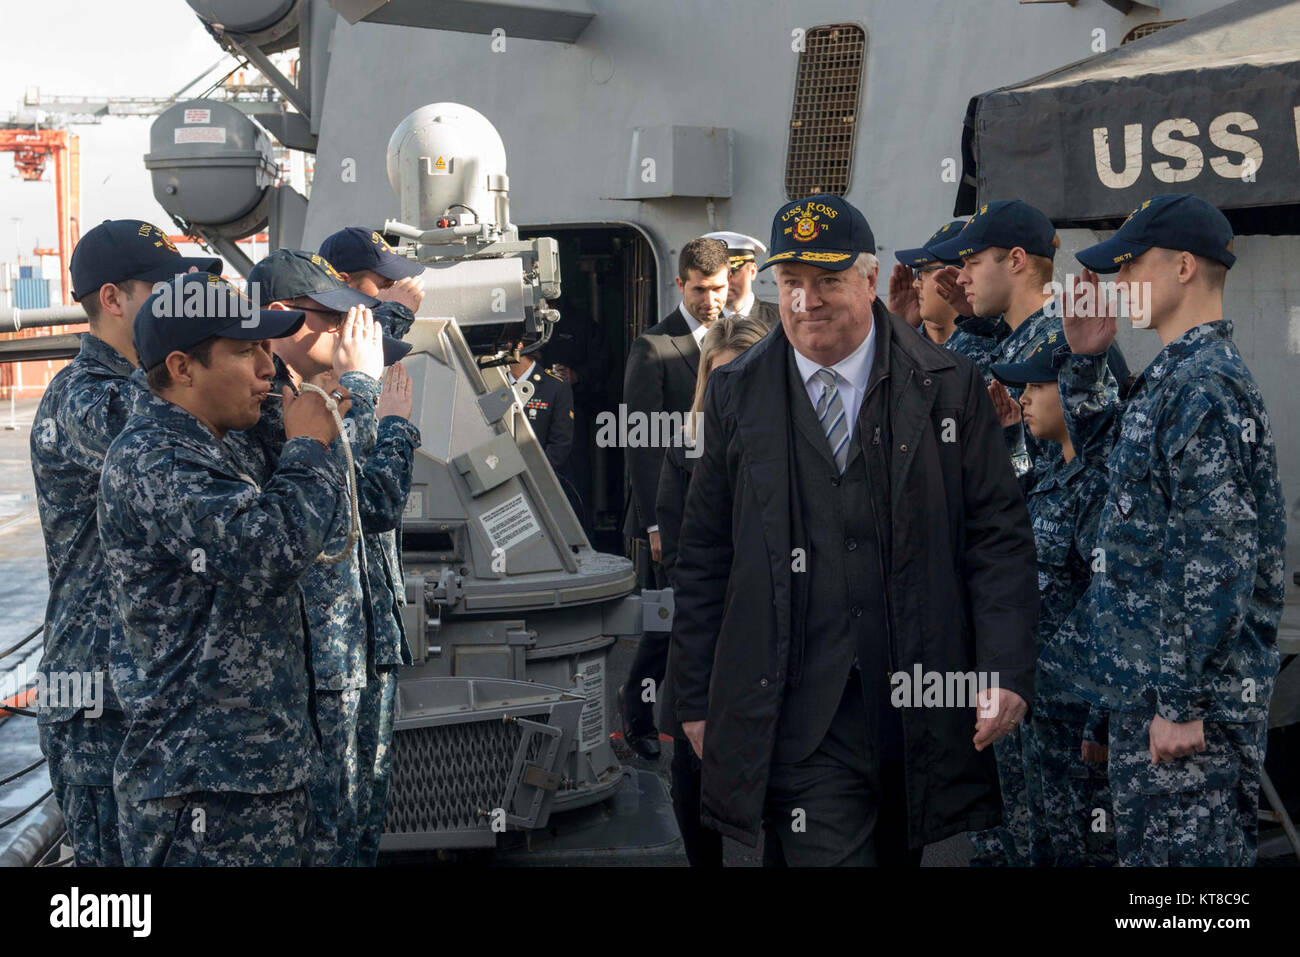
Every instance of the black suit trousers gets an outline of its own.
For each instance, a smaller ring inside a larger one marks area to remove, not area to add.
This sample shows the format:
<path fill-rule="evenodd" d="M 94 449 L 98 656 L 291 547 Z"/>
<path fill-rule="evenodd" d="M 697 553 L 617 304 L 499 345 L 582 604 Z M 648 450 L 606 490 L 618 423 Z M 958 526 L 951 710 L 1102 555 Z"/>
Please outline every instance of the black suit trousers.
<path fill-rule="evenodd" d="M 671 787 L 674 812 L 682 835 L 685 852 L 690 866 L 696 868 L 718 868 L 723 866 L 723 839 L 721 834 L 706 827 L 701 823 L 701 763 L 688 740 L 675 737 L 673 744 L 674 750 L 671 767 Z"/>
<path fill-rule="evenodd" d="M 917 867 L 922 853 L 908 848 L 906 808 L 902 762 L 879 760 L 880 749 L 871 742 L 867 720 L 868 709 L 857 668 L 851 669 L 837 711 L 821 744 L 808 758 L 791 764 L 772 763 L 763 816 L 765 837 L 764 866 L 856 866 Z"/>

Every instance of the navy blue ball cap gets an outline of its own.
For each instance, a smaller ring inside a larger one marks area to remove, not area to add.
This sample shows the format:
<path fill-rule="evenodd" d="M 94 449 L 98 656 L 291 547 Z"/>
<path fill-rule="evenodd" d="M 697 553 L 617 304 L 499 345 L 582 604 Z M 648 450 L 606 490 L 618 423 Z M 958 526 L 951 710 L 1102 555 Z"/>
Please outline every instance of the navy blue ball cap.
<path fill-rule="evenodd" d="M 1023 361 L 1016 363 L 992 363 L 989 368 L 994 377 L 1009 387 L 1022 387 L 1031 383 L 1057 382 L 1059 369 L 1072 352 L 1062 332 L 1054 331 L 1047 335 Z"/>
<path fill-rule="evenodd" d="M 222 259 L 211 257 L 184 257 L 163 231 L 156 226 L 140 220 L 124 219 L 105 221 L 86 232 L 77 243 L 71 256 L 70 269 L 73 299 L 80 300 L 109 283 L 119 283 L 134 279 L 151 282 L 165 281 L 196 266 L 200 272 L 221 275 Z"/>
<path fill-rule="evenodd" d="M 1225 215 L 1210 203 L 1192 194 L 1162 194 L 1145 201 L 1131 214 L 1111 238 L 1080 251 L 1076 255 L 1080 263 L 1097 273 L 1114 273 L 1124 264 L 1154 247 L 1187 252 L 1220 262 L 1230 269 L 1237 259 L 1231 250 L 1233 231 Z"/>
<path fill-rule="evenodd" d="M 371 270 L 387 279 L 394 280 L 418 276 L 424 273 L 424 265 L 396 254 L 379 232 L 361 227 L 347 227 L 332 234 L 321 243 L 320 252 L 337 270 L 349 273 L 360 270 Z"/>
<path fill-rule="evenodd" d="M 1010 249 L 1020 246 L 1027 254 L 1053 259 L 1055 254 L 1053 241 L 1056 237 L 1055 227 L 1044 213 L 1032 205 L 1019 200 L 993 201 L 982 205 L 957 236 L 934 244 L 930 248 L 931 253 L 942 261 L 954 263 L 992 247 Z"/>
<path fill-rule="evenodd" d="M 263 309 L 228 282 L 208 273 L 178 274 L 165 283 L 156 284 L 154 293 L 144 302 L 133 321 L 133 342 L 141 368 L 148 370 L 161 363 L 174 351 L 185 351 L 203 340 L 214 337 L 248 340 L 276 339 L 292 335 L 304 321 L 305 313 L 298 310 Z"/>
<path fill-rule="evenodd" d="M 344 313 L 355 305 L 373 309 L 381 301 L 357 291 L 348 286 L 332 263 L 321 254 L 300 250 L 279 249 L 270 254 L 253 267 L 248 276 L 249 287 L 256 290 L 257 298 L 262 302 L 288 301 L 300 297 L 308 297 L 327 309 Z"/>
<path fill-rule="evenodd" d="M 921 247 L 896 251 L 895 256 L 899 263 L 914 268 L 943 262 L 929 248 L 956 235 L 966 224 L 966 220 L 953 220 L 937 229 Z"/>
<path fill-rule="evenodd" d="M 774 216 L 769 246 L 771 253 L 759 271 L 781 262 L 798 262 L 811 264 L 827 270 L 840 271 L 851 267 L 861 252 L 875 254 L 876 246 L 874 236 L 864 215 L 854 206 L 839 196 L 823 193 L 785 204 Z"/>

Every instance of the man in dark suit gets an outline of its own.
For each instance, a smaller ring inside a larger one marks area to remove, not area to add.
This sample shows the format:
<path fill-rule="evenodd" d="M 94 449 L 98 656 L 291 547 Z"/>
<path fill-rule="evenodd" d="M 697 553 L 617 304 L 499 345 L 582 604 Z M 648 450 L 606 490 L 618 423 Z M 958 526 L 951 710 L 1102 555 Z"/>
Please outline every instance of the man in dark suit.
<path fill-rule="evenodd" d="M 1036 652 L 1037 581 L 1032 529 L 982 376 L 971 360 L 928 342 L 877 300 L 875 241 L 862 213 L 838 196 L 821 194 L 783 206 L 774 220 L 769 265 L 776 264 L 782 322 L 766 338 L 712 375 L 704 405 L 702 450 L 688 493 L 675 570 L 676 602 L 672 650 L 676 714 L 702 762 L 701 818 L 705 825 L 753 846 L 763 825 L 766 864 L 918 865 L 923 845 L 1000 820 L 1000 803 L 992 743 L 1015 730 L 1031 699 Z"/>
<path fill-rule="evenodd" d="M 717 239 L 727 244 L 729 265 L 729 288 L 727 301 L 723 311 L 723 316 L 740 315 L 759 320 L 769 327 L 779 322 L 779 310 L 776 304 L 755 297 L 752 287 L 758 271 L 756 257 L 766 255 L 767 247 L 756 238 L 731 231 L 719 231 L 706 234 L 703 238 Z"/>
<path fill-rule="evenodd" d="M 663 589 L 667 584 L 661 565 L 661 544 L 655 519 L 655 504 L 666 439 L 655 425 L 667 412 L 681 416 L 689 411 L 694 398 L 701 341 L 710 323 L 722 313 L 728 294 L 729 261 L 725 242 L 700 237 L 687 242 L 680 252 L 676 283 L 682 299 L 678 307 L 632 342 L 626 365 L 623 400 L 630 420 L 644 416 L 649 424 L 647 444 L 627 447 L 626 462 L 632 492 L 624 531 L 644 584 Z M 639 754 L 653 760 L 661 754 L 653 709 L 667 660 L 668 634 L 648 632 L 642 639 L 626 685 L 620 690 L 626 742 Z"/>

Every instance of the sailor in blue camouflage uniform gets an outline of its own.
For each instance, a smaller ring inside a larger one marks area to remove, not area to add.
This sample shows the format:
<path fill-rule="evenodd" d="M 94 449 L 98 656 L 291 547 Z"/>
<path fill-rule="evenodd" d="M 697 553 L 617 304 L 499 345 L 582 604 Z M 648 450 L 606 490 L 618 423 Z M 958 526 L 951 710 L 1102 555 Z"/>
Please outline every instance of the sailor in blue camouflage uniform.
<path fill-rule="evenodd" d="M 136 358 L 131 339 L 133 317 L 152 290 L 152 283 L 192 269 L 219 271 L 220 259 L 185 259 L 157 226 L 133 219 L 103 222 L 86 233 L 75 247 L 70 264 L 73 296 L 87 312 L 91 332 L 82 336 L 80 353 L 50 381 L 38 406 L 31 435 L 31 458 L 50 581 L 44 649 L 39 669 L 46 689 L 66 687 L 70 675 L 81 675 L 82 701 L 54 701 L 49 694 L 38 698 L 37 709 L 41 744 L 77 866 L 121 865 L 112 769 L 128 726 L 109 676 L 108 647 L 112 605 L 95 516 L 97 492 L 105 453 L 128 419 L 136 386 L 130 380 Z"/>
<path fill-rule="evenodd" d="M 400 613 L 406 599 L 399 544 L 400 516 L 397 523 L 375 533 L 367 526 L 364 542 L 373 628 L 367 682 L 362 692 L 357 737 L 361 771 L 358 801 L 358 866 L 372 866 L 377 862 L 387 804 L 388 786 L 391 773 L 391 742 L 395 717 L 397 668 L 412 662 Z M 387 336 L 399 340 L 408 331 L 423 298 L 423 265 L 399 256 L 377 231 L 349 226 L 328 236 L 319 251 L 331 262 L 351 288 L 383 300 L 372 310 L 376 321 L 381 323 Z M 409 492 L 410 470 L 405 475 L 404 501 Z"/>
<path fill-rule="evenodd" d="M 384 367 L 409 352 L 409 345 L 385 336 L 368 309 L 379 302 L 348 287 L 329 261 L 314 253 L 281 249 L 258 264 L 248 278 L 272 308 L 302 308 L 309 317 L 300 331 L 275 343 L 277 385 L 293 386 L 299 378 L 331 370 L 340 374 L 354 401 L 345 422 L 356 465 L 361 535 L 345 561 L 311 569 L 304 579 L 316 685 L 316 713 L 322 736 L 325 763 L 312 792 L 317 809 L 315 864 L 347 867 L 355 864 L 372 802 L 374 758 L 361 738 L 363 702 L 376 711 L 384 690 L 376 659 L 401 658 L 404 649 L 390 649 L 392 627 L 378 619 L 372 591 L 373 565 L 383 560 L 382 548 L 371 557 L 379 536 L 398 527 L 409 491 L 414 450 L 419 444 L 419 431 L 407 421 L 409 402 L 401 415 L 387 415 L 380 380 Z M 347 523 L 338 525 L 328 550 L 333 554 L 347 546 Z M 276 438 L 274 416 L 267 416 L 257 431 L 269 432 L 273 455 Z M 368 695 L 366 689 L 373 678 L 381 679 Z M 385 647 L 377 647 L 377 635 L 383 631 Z"/>
<path fill-rule="evenodd" d="M 1269 704 L 1280 660 L 1275 638 L 1283 604 L 1283 559 L 1286 517 L 1269 420 L 1260 391 L 1232 340 L 1233 323 L 1222 316 L 1222 294 L 1227 271 L 1235 261 L 1230 224 L 1216 208 L 1191 194 L 1165 194 L 1142 203 L 1112 238 L 1077 254 L 1084 266 L 1130 283 L 1129 314 L 1135 327 L 1155 329 L 1165 347 L 1136 379 L 1120 418 L 1099 534 L 1104 563 L 1043 666 L 1075 679 L 1079 693 L 1110 709 L 1109 762 L 1120 862 L 1125 865 L 1250 866 L 1255 860 L 1260 777 L 1265 751 Z M 1097 412 L 1101 354 L 1116 335 L 1115 318 L 1072 318 L 1066 328 L 1073 354 L 1060 375 L 1063 402 L 1102 429 L 1116 418 Z"/>
<path fill-rule="evenodd" d="M 940 294 L 937 279 L 946 269 L 946 263 L 931 252 L 929 247 L 954 236 L 964 228 L 966 221 L 958 219 L 944 224 L 920 247 L 899 250 L 895 253 L 898 263 L 891 274 L 889 308 L 912 324 L 914 312 L 918 332 L 931 341 L 970 358 L 979 366 L 987 384 L 993 382 L 989 365 L 1000 358 L 998 346 L 1010 333 L 1010 328 L 1001 317 L 963 316 Z"/>
<path fill-rule="evenodd" d="M 317 561 L 339 514 L 347 511 L 343 456 L 328 446 L 338 432 L 320 396 L 282 396 L 286 441 L 273 473 L 261 481 L 247 474 L 227 436 L 255 425 L 270 389 L 272 363 L 267 340 L 290 334 L 303 324 L 303 313 L 259 310 L 216 276 L 179 276 L 148 299 L 135 318 L 134 344 L 141 368 L 132 414 L 107 453 L 99 490 L 98 522 L 116 610 L 109 644 L 113 680 L 131 723 L 114 769 L 123 855 L 127 865 L 297 865 L 305 862 L 311 827 L 310 783 L 322 759 L 310 707 L 311 688 L 301 578 Z M 347 390 L 330 383 L 334 397 L 346 408 Z"/>
<path fill-rule="evenodd" d="M 1040 210 L 1020 200 L 990 202 L 981 206 L 955 236 L 930 243 L 928 253 L 943 262 L 963 264 L 955 279 L 959 292 L 964 292 L 974 317 L 998 317 L 1008 330 L 993 351 L 994 362 L 1022 363 L 1053 333 L 1061 335 L 1059 312 L 1043 289 L 1051 280 L 1055 252 L 1059 245 L 1054 226 Z M 1003 825 L 968 835 L 976 849 L 973 866 L 1026 866 L 1030 865 L 1029 807 L 1024 770 L 1025 763 L 1021 729 L 995 742 L 1003 804 Z M 1060 452 L 1058 443 L 1042 443 L 1025 433 L 1019 421 L 1003 429 L 1015 471 L 1026 496 L 1033 484 L 1036 459 L 1045 463 Z M 990 395 L 995 398 L 1005 390 L 999 383 L 990 384 Z M 1019 400 L 1019 388 L 1011 390 L 1011 399 Z"/>
<path fill-rule="evenodd" d="M 1113 442 L 1108 430 L 1076 430 L 1071 417 L 1062 410 L 1057 383 L 1058 370 L 1070 353 L 1062 333 L 1051 332 L 1022 363 L 992 365 L 992 372 L 1002 384 L 1022 390 L 1019 406 L 1004 393 L 994 402 L 1004 425 L 1021 418 L 1027 432 L 1058 447 L 1061 453 L 1047 464 L 1027 501 L 1036 544 L 1040 605 L 1038 628 L 1040 654 L 1054 642 L 1057 630 L 1086 591 L 1092 575 L 1094 545 L 1107 485 L 1106 460 Z M 1021 731 L 1029 820 L 1030 862 L 1036 866 L 1113 865 L 1114 838 L 1103 741 L 1097 739 L 1102 711 L 1070 691 L 1067 683 L 1036 668 L 1034 712 Z M 1119 398 L 1110 397 L 1112 409 Z"/>

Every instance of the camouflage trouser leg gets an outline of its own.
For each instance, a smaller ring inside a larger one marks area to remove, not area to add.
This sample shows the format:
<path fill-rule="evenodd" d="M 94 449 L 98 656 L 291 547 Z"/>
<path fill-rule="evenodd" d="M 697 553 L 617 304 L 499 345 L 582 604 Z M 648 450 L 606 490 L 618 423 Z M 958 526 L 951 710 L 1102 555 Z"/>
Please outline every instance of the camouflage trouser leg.
<path fill-rule="evenodd" d="M 392 758 L 391 745 L 395 716 L 397 673 L 395 668 L 385 668 L 363 689 L 358 726 L 359 776 L 358 824 L 359 834 L 356 864 L 360 866 L 374 866 L 377 861 L 386 812 Z"/>
<path fill-rule="evenodd" d="M 62 722 L 41 725 L 39 729 L 41 748 L 46 757 L 54 795 L 62 812 L 77 867 L 121 866 L 122 858 L 118 830 L 118 812 L 112 785 L 113 766 L 129 724 L 121 712 L 105 711 L 96 718 L 78 717 Z"/>
<path fill-rule="evenodd" d="M 119 814 L 125 863 L 129 866 L 301 866 L 309 863 L 310 848 L 311 800 L 305 786 L 287 791 L 265 794 L 234 792 L 195 792 L 176 797 L 120 802 Z"/>
<path fill-rule="evenodd" d="M 361 689 L 334 691 L 317 689 L 316 694 L 316 717 L 322 740 L 322 772 L 311 784 L 311 795 L 315 816 L 314 847 L 311 862 L 317 866 L 350 866 L 355 858 L 357 847 L 358 752 L 357 732 Z"/>
<path fill-rule="evenodd" d="M 1035 717 L 1022 731 L 1025 744 L 1030 816 L 1029 821 L 1032 863 L 1036 866 L 1112 866 L 1115 862 L 1114 827 L 1106 765 L 1085 763 L 1080 754 L 1084 722 L 1040 717 Z"/>
<path fill-rule="evenodd" d="M 997 827 L 977 832 L 968 832 L 968 837 L 976 850 L 970 866 L 1028 866 L 1030 862 L 1029 841 L 1029 814 L 1024 755 L 1020 727 L 1017 731 L 994 743 L 1002 800 L 1003 823 Z"/>
<path fill-rule="evenodd" d="M 1152 765 L 1149 752 L 1150 714 L 1116 713 L 1111 715 L 1109 773 L 1114 800 L 1119 859 L 1124 866 L 1249 866 L 1254 864 L 1257 841 L 1259 790 L 1266 740 L 1266 723 L 1204 723 L 1206 751 L 1170 762 Z"/>

